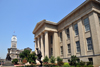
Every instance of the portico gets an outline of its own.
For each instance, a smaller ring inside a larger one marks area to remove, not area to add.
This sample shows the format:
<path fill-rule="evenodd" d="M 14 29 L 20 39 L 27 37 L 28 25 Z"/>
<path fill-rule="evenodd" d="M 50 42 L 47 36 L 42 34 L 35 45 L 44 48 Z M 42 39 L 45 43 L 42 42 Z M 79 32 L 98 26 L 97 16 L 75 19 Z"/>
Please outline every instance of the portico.
<path fill-rule="evenodd" d="M 36 33 L 35 38 L 35 48 L 38 47 L 39 49 L 40 50 L 41 50 L 43 58 L 42 56 L 42 60 L 45 56 L 51 57 L 52 55 L 55 56 L 58 54 L 54 54 L 56 51 L 57 50 L 56 45 L 57 42 L 56 42 L 58 38 L 56 40 L 56 36 L 58 36 L 57 31 L 57 29 L 55 25 L 56 25 L 56 23 L 44 20 L 43 20 L 38 23 L 37 24 L 33 32 L 34 33 Z M 41 26 L 40 27 L 40 25 L 41 25 Z M 52 28 L 51 29 L 51 27 L 52 27 Z M 54 35 L 55 35 L 55 36 L 54 37 Z M 55 51 L 55 49 L 56 49 L 56 50 Z M 36 51 L 36 50 L 35 49 L 35 51 Z M 46 51 L 45 52 L 45 50 L 46 50 Z"/>

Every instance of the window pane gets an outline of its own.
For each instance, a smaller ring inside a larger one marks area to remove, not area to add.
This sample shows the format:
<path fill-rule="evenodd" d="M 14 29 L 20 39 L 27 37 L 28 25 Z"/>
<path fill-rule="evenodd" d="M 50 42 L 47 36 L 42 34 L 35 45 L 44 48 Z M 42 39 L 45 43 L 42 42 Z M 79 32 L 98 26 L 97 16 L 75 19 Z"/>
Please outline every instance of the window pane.
<path fill-rule="evenodd" d="M 85 18 L 84 21 L 85 31 L 89 31 L 90 29 L 89 23 L 89 19 L 87 18 Z"/>
<path fill-rule="evenodd" d="M 89 38 L 87 38 L 87 42 L 88 50 L 92 50 L 93 46 L 92 47 L 92 42 L 91 37 Z"/>
<path fill-rule="evenodd" d="M 80 52 L 80 44 L 78 40 L 76 43 L 77 52 Z"/>
<path fill-rule="evenodd" d="M 66 30 L 67 38 L 70 38 L 69 32 L 69 28 L 67 29 Z"/>
<path fill-rule="evenodd" d="M 68 46 L 68 53 L 71 53 L 71 49 L 70 44 L 66 45 Z"/>
<path fill-rule="evenodd" d="M 78 35 L 78 25 L 76 23 L 74 26 L 75 35 Z"/>
<path fill-rule="evenodd" d="M 61 46 L 61 54 L 63 54 L 63 46 Z"/>

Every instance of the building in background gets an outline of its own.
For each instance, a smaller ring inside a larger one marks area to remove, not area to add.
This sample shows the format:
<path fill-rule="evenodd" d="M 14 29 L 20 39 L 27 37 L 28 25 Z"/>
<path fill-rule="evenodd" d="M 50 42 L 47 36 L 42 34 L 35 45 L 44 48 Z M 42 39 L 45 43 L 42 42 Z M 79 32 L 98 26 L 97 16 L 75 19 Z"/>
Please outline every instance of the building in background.
<path fill-rule="evenodd" d="M 93 62 L 93 65 L 98 66 L 100 66 L 100 2 L 99 2 L 95 0 L 87 0 L 79 6 L 74 10 L 62 19 L 57 23 L 45 20 L 38 22 L 34 30 L 33 29 L 33 33 L 35 36 L 35 48 L 37 47 L 42 51 L 42 55 L 43 55 L 42 59 L 47 55 L 49 57 L 53 56 L 52 55 L 56 57 L 58 56 L 62 57 L 64 62 L 68 62 L 72 55 L 76 55 L 81 60 L 86 62 L 90 61 Z"/>
<path fill-rule="evenodd" d="M 27 50 L 33 51 L 32 50 L 32 49 L 28 47 L 24 49 L 21 50 L 17 49 L 17 38 L 14 34 L 11 39 L 11 48 L 7 48 L 10 49 L 10 54 L 11 60 L 16 59 L 18 59 L 18 62 L 21 62 L 22 59 L 19 57 L 19 54 L 26 49 Z"/>

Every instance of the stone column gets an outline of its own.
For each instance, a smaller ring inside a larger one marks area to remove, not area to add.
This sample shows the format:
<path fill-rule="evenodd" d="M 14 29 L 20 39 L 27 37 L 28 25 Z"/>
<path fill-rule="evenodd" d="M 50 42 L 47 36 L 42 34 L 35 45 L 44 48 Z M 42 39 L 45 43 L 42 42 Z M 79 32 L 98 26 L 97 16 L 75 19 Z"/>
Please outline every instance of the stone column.
<path fill-rule="evenodd" d="M 36 48 L 37 48 L 36 39 L 35 40 L 35 53 L 37 53 Z"/>
<path fill-rule="evenodd" d="M 67 56 L 67 52 L 66 47 L 67 49 L 66 38 L 66 34 L 65 29 L 63 29 L 62 34 L 62 38 L 63 50 L 63 58 L 66 58 Z"/>
<path fill-rule="evenodd" d="M 60 55 L 60 49 L 59 51 L 60 47 L 59 45 L 58 42 L 59 44 L 58 39 L 58 33 L 56 32 L 54 32 L 53 37 L 53 56 L 57 57 L 58 56 Z"/>
<path fill-rule="evenodd" d="M 38 36 L 38 47 L 40 51 L 40 49 L 39 38 Z"/>
<path fill-rule="evenodd" d="M 99 21 L 98 14 L 94 12 L 93 12 L 89 14 L 89 19 L 90 23 L 91 33 L 93 45 L 94 54 L 100 54 L 100 26 Z"/>
<path fill-rule="evenodd" d="M 88 53 L 87 52 L 86 49 L 87 51 L 86 46 L 86 42 L 85 33 L 83 32 L 85 32 L 83 28 L 84 28 L 82 22 L 81 18 L 78 22 L 78 27 L 79 33 L 80 45 L 81 55 L 84 56 Z"/>
<path fill-rule="evenodd" d="M 43 40 L 43 34 L 41 34 L 41 49 L 42 55 L 42 59 L 44 59 L 44 51 Z"/>
<path fill-rule="evenodd" d="M 76 55 L 76 47 L 75 44 L 76 46 L 75 41 L 74 39 L 76 38 L 74 38 L 75 36 L 74 32 L 75 33 L 73 29 L 73 28 L 72 24 L 69 28 L 70 32 L 70 39 L 71 51 L 71 55 Z"/>
<path fill-rule="evenodd" d="M 46 30 L 45 35 L 45 56 L 48 56 L 49 58 L 49 45 L 48 36 L 48 32 Z"/>

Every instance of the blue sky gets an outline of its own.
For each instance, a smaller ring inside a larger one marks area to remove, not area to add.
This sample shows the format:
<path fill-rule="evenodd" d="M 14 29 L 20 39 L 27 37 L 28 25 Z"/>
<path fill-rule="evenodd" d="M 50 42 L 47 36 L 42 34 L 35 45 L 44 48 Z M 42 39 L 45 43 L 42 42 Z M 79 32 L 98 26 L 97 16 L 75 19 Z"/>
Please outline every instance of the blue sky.
<path fill-rule="evenodd" d="M 33 48 L 32 49 L 34 52 L 34 34 L 33 36 L 32 32 L 35 27 L 36 23 L 44 19 L 55 22 L 57 22 L 61 20 L 63 18 L 73 10 L 85 1 L 86 0 L 0 0 L 0 57 L 4 59 L 5 59 L 7 52 L 7 48 L 10 48 L 11 46 L 11 39 L 12 35 L 16 35 L 17 37 L 17 48 L 19 49 L 23 49 L 27 47 Z M 12 32 L 16 31 L 15 32 L 15 33 Z"/>

